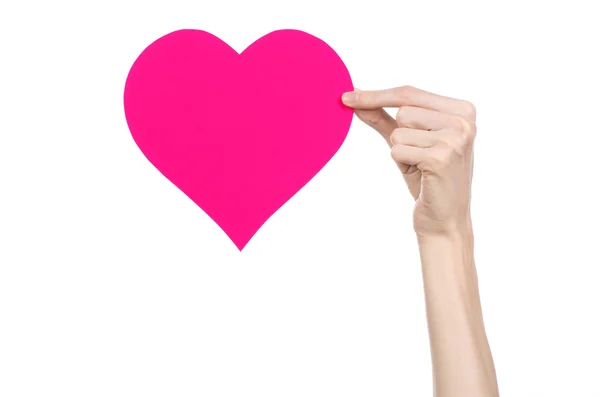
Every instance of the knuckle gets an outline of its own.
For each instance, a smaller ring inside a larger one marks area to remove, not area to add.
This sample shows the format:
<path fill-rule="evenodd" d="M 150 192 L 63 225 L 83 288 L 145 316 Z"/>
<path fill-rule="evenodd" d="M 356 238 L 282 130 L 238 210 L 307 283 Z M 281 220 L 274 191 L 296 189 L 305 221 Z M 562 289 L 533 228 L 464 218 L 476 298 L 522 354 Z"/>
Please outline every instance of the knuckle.
<path fill-rule="evenodd" d="M 402 98 L 406 98 L 410 96 L 414 93 L 415 89 L 415 87 L 407 85 L 402 85 L 404 86 L 395 87 L 394 92 L 397 96 Z"/>
<path fill-rule="evenodd" d="M 456 143 L 458 147 L 461 151 L 467 147 L 468 147 L 471 142 L 471 137 L 469 133 L 463 131 L 456 134 L 455 139 Z"/>
<path fill-rule="evenodd" d="M 440 149 L 430 152 L 430 161 L 433 169 L 439 170 L 448 167 L 452 161 L 453 155 L 452 150 L 450 150 L 446 149 Z"/>
<path fill-rule="evenodd" d="M 476 133 L 476 126 L 473 122 L 469 121 L 462 117 L 455 117 L 453 123 L 457 131 L 461 132 L 463 134 L 468 138 L 473 139 Z"/>
<path fill-rule="evenodd" d="M 462 117 L 458 116 L 452 116 L 451 120 L 451 124 L 450 122 L 452 128 L 459 131 L 463 131 L 467 129 L 468 128 L 468 124 L 466 120 Z"/>
<path fill-rule="evenodd" d="M 475 123 L 469 122 L 467 122 L 468 127 L 466 129 L 467 135 L 472 138 L 474 138 L 477 132 L 477 128 Z"/>
<path fill-rule="evenodd" d="M 454 152 L 455 153 L 462 153 L 462 146 L 461 139 L 456 135 L 458 134 L 451 134 L 441 139 L 443 143 L 444 150 L 450 153 Z"/>
<path fill-rule="evenodd" d="M 463 112 L 468 119 L 471 120 L 475 120 L 476 118 L 476 108 L 474 104 L 468 101 L 463 101 Z"/>
<path fill-rule="evenodd" d="M 360 91 L 356 91 L 355 95 L 355 101 L 358 103 L 364 104 L 368 99 L 368 94 Z"/>
<path fill-rule="evenodd" d="M 373 96 L 368 92 L 356 91 L 356 94 L 355 101 L 363 105 L 367 105 L 368 106 L 373 100 Z"/>
<path fill-rule="evenodd" d="M 369 106 L 373 105 L 376 99 L 375 95 L 372 93 L 360 93 L 360 103 L 362 103 L 368 106 Z"/>
<path fill-rule="evenodd" d="M 453 130 L 449 130 L 443 135 L 439 139 L 442 143 L 441 147 L 443 151 L 447 152 L 448 155 L 451 156 L 457 155 L 459 158 L 465 156 L 467 152 L 470 145 L 470 140 L 469 135 L 462 131 Z"/>
<path fill-rule="evenodd" d="M 467 146 L 473 143 L 475 138 L 476 133 L 476 129 L 472 125 L 469 129 L 461 131 L 459 135 L 460 135 L 461 141 L 465 146 Z"/>
<path fill-rule="evenodd" d="M 467 144 L 465 140 L 463 139 L 461 135 L 458 135 L 453 138 L 455 139 L 450 139 L 449 145 L 448 146 L 450 150 L 449 153 L 452 153 L 458 155 L 459 157 L 463 157 L 466 153 L 467 149 Z"/>

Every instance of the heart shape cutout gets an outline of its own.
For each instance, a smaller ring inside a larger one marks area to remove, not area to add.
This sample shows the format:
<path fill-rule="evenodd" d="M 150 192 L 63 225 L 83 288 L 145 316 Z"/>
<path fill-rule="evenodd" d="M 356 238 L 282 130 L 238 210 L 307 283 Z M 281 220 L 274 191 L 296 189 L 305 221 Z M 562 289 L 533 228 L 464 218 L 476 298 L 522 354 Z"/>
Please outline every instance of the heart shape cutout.
<path fill-rule="evenodd" d="M 347 135 L 354 112 L 340 101 L 342 93 L 353 89 L 351 78 L 343 62 L 333 49 L 320 39 L 299 30 L 280 30 L 269 33 L 256 41 L 240 54 L 216 36 L 201 30 L 186 29 L 169 33 L 150 44 L 138 57 L 129 71 L 124 89 L 124 108 L 127 123 L 135 142 L 150 162 L 215 221 L 241 251 L 265 222 L 319 172 L 340 148 Z"/>

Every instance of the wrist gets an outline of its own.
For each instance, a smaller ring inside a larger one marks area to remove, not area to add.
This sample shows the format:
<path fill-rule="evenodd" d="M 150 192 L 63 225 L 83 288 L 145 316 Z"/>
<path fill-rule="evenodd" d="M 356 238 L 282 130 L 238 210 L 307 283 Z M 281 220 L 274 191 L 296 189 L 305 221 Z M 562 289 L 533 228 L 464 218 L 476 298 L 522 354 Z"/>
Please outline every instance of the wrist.
<path fill-rule="evenodd" d="M 451 227 L 445 228 L 443 233 L 429 234 L 417 234 L 417 238 L 422 265 L 428 267 L 437 268 L 441 266 L 447 269 L 453 269 L 462 273 L 465 271 L 471 272 L 474 267 L 474 254 L 473 231 L 469 220 L 461 225 L 457 224 Z"/>
<path fill-rule="evenodd" d="M 443 228 L 442 230 L 435 233 L 419 232 L 416 233 L 419 244 L 429 244 L 437 242 L 460 244 L 466 244 L 471 245 L 473 238 L 473 230 L 470 216 L 462 222 L 458 222 L 450 224 Z"/>

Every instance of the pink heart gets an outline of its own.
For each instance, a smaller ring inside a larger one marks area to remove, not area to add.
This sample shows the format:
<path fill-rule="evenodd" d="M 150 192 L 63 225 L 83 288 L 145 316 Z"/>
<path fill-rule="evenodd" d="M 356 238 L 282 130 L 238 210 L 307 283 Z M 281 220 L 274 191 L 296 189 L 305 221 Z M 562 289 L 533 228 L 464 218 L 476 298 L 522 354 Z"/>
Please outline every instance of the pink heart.
<path fill-rule="evenodd" d="M 283 205 L 315 176 L 335 154 L 345 139 L 352 121 L 353 111 L 341 103 L 341 93 L 354 89 L 349 72 L 337 54 L 322 40 L 299 30 L 278 30 L 265 35 L 239 54 L 216 36 L 201 30 L 179 30 L 163 36 L 148 46 L 132 65 L 125 84 L 124 103 L 126 119 L 134 140 L 151 163 L 213 219 L 241 251 L 262 225 Z"/>

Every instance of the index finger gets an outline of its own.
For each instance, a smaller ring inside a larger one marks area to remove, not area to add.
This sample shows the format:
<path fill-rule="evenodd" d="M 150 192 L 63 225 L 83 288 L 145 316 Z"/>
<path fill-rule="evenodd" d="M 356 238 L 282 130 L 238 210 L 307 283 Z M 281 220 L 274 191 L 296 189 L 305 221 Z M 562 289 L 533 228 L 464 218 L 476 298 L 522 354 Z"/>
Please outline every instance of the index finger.
<path fill-rule="evenodd" d="M 342 96 L 342 100 L 347 106 L 357 109 L 375 109 L 385 107 L 391 107 L 412 106 L 424 108 L 444 113 L 448 113 L 464 117 L 471 121 L 475 121 L 475 109 L 473 105 L 467 101 L 431 93 L 411 86 L 402 86 L 383 90 L 369 91 L 356 90 L 346 93 Z"/>

